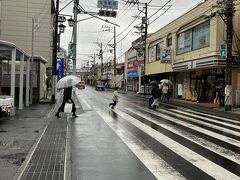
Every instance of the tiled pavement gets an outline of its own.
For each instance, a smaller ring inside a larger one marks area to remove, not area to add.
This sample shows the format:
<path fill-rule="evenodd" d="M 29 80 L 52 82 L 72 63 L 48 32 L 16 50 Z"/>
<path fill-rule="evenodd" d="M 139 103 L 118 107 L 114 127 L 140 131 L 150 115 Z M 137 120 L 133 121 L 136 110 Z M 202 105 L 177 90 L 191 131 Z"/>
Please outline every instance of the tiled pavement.
<path fill-rule="evenodd" d="M 38 143 L 37 143 L 32 155 L 30 155 L 29 163 L 25 164 L 27 165 L 19 179 L 24 180 L 36 180 L 34 179 L 43 180 L 59 180 L 63 179 L 64 175 L 65 152 L 66 137 L 67 117 L 63 113 L 61 118 L 57 118 L 53 115 L 45 129 L 40 138 Z"/>
<path fill-rule="evenodd" d="M 70 176 L 70 172 L 69 167 L 65 167 L 70 165 L 65 158 L 66 153 L 69 153 L 69 150 L 65 149 L 69 147 L 68 143 L 69 135 L 68 130 L 69 126 L 68 124 L 70 115 L 63 113 L 60 114 L 61 118 L 56 118 L 55 114 L 59 106 L 60 106 L 61 100 L 59 100 L 54 109 L 47 125 L 41 136 L 39 138 L 39 142 L 35 143 L 35 148 L 32 149 L 32 155 L 31 152 L 27 161 L 26 159 L 25 167 L 22 167 L 22 171 L 17 179 L 20 180 L 61 180 L 65 179 Z M 76 102 L 77 100 L 75 102 L 76 106 L 79 106 L 79 102 Z M 65 174 L 67 170 L 69 174 Z"/>

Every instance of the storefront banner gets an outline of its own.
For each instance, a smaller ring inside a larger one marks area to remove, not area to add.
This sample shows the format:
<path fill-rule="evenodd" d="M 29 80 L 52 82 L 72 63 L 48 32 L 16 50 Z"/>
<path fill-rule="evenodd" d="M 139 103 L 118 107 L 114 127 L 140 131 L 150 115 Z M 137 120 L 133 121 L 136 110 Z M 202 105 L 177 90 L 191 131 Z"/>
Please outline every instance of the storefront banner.
<path fill-rule="evenodd" d="M 64 58 L 57 58 L 57 79 L 60 80 L 64 75 Z"/>
<path fill-rule="evenodd" d="M 138 62 L 138 66 L 144 66 L 144 60 L 139 60 Z"/>
<path fill-rule="evenodd" d="M 138 77 L 138 71 L 137 70 L 135 71 L 128 72 L 128 77 Z"/>
<path fill-rule="evenodd" d="M 183 95 L 183 91 L 182 84 L 178 84 L 177 86 L 178 90 L 178 96 L 182 96 Z"/>
<path fill-rule="evenodd" d="M 156 46 L 152 46 L 154 47 L 149 48 L 149 63 L 156 61 Z"/>
<path fill-rule="evenodd" d="M 161 64 L 171 64 L 172 60 L 172 51 L 171 47 L 166 47 L 162 49 L 161 58 L 161 62 L 160 60 Z"/>
<path fill-rule="evenodd" d="M 184 61 L 175 62 L 173 65 L 173 71 L 189 70 L 193 69 L 202 68 L 211 68 L 215 67 L 226 66 L 226 58 L 216 57 L 212 56 L 214 57 L 209 57 L 196 59 L 192 60 Z"/>
<path fill-rule="evenodd" d="M 138 66 L 144 66 L 144 61 L 142 60 L 139 61 L 135 60 L 136 61 L 132 61 L 128 63 L 128 72 L 134 71 L 138 70 Z"/>

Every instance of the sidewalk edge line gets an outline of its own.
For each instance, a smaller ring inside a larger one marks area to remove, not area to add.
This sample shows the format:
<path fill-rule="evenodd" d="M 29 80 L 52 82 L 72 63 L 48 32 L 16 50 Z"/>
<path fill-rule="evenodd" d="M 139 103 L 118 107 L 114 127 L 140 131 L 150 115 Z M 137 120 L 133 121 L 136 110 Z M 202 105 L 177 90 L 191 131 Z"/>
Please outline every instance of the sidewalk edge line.
<path fill-rule="evenodd" d="M 67 125 L 66 138 L 65 149 L 66 147 L 65 152 L 65 156 L 64 171 L 64 180 L 71 180 L 71 168 L 66 168 L 70 166 L 71 166 L 70 160 L 71 156 L 71 143 L 70 145 L 71 139 L 71 122 L 69 117 L 69 113 L 67 116 Z"/>

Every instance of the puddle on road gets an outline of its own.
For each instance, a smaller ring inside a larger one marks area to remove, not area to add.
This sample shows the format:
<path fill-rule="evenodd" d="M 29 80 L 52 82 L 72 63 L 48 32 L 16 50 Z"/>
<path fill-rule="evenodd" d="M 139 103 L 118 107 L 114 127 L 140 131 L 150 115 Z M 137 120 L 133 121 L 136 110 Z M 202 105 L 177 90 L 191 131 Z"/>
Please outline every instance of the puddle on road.
<path fill-rule="evenodd" d="M 9 161 L 13 163 L 14 164 L 20 165 L 24 162 L 26 155 L 26 153 L 14 153 L 16 154 L 12 154 L 1 156 L 0 155 L 0 159 L 4 159 Z"/>

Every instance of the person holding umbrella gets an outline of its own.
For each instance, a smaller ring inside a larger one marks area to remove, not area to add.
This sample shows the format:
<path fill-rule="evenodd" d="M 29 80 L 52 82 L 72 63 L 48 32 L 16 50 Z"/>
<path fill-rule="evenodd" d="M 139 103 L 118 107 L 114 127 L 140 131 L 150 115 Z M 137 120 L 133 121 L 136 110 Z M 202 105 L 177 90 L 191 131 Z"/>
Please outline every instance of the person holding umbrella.
<path fill-rule="evenodd" d="M 64 109 L 65 105 L 67 102 L 72 103 L 72 109 L 73 117 L 79 117 L 76 114 L 76 107 L 74 101 L 72 99 L 72 86 L 77 84 L 80 80 L 78 77 L 74 76 L 66 76 L 58 81 L 57 86 L 58 89 L 64 89 L 63 98 L 63 100 L 61 106 L 59 108 L 57 113 L 56 114 L 57 117 L 60 118 L 60 112 L 64 112 Z"/>
<path fill-rule="evenodd" d="M 60 117 L 59 113 L 62 112 L 64 112 L 64 107 L 67 102 L 72 103 L 72 109 L 73 117 L 78 117 L 76 114 L 76 107 L 74 101 L 72 99 L 72 86 L 71 86 L 69 87 L 68 87 L 64 89 L 63 100 L 61 106 L 59 108 L 57 113 L 56 114 L 56 115 L 59 119 Z"/>

